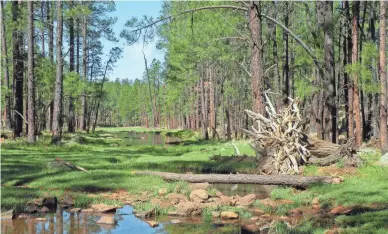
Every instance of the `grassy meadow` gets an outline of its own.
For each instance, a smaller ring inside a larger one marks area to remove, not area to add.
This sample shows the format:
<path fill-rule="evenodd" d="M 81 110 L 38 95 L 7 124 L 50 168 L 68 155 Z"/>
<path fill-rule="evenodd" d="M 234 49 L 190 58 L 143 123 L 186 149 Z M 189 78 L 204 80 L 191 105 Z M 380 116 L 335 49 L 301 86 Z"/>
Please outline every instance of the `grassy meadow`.
<path fill-rule="evenodd" d="M 140 194 L 144 192 L 157 194 L 158 188 L 166 188 L 172 191 L 178 183 L 186 184 L 182 182 L 169 183 L 157 177 L 134 175 L 132 171 L 141 170 L 153 170 L 157 171 L 207 173 L 255 173 L 256 165 L 250 162 L 222 161 L 222 163 L 213 161 L 209 159 L 212 155 L 231 156 L 235 154 L 233 144 L 222 141 L 203 141 L 194 133 L 187 131 L 179 130 L 169 131 L 161 129 L 148 130 L 143 128 L 99 128 L 95 134 L 78 133 L 82 141 L 72 135 L 65 134 L 63 145 L 51 145 L 49 134 L 42 134 L 36 144 L 29 144 L 23 139 L 15 141 L 7 139 L 1 146 L 1 207 L 2 211 L 10 209 L 22 210 L 25 203 L 44 194 L 59 196 L 66 192 L 71 192 L 75 197 L 76 207 L 86 207 L 93 203 L 114 203 L 118 205 L 116 201 L 107 200 L 101 197 L 88 197 L 89 192 L 95 194 L 123 189 L 133 194 Z M 258 200 L 254 205 L 270 214 L 286 215 L 289 210 L 304 206 L 311 206 L 312 200 L 318 196 L 320 206 L 327 210 L 339 205 L 349 206 L 354 205 L 365 206 L 369 205 L 382 206 L 388 205 L 388 171 L 386 167 L 380 166 L 374 163 L 380 158 L 379 152 L 370 151 L 361 154 L 365 164 L 352 173 L 343 175 L 345 181 L 340 184 L 314 185 L 303 191 L 285 187 L 278 187 L 271 193 L 271 200 L 284 199 L 293 200 L 293 204 L 279 206 L 275 208 L 264 207 Z M 291 229 L 281 223 L 277 223 L 272 226 L 277 233 L 322 233 L 333 226 L 339 227 L 346 233 L 384 233 L 388 227 L 388 215 L 387 210 L 377 211 L 362 212 L 348 216 L 339 216 L 329 222 L 320 222 L 312 217 L 306 216 L 299 226 Z M 182 142 L 178 145 L 138 145 L 132 144 L 126 139 L 118 136 L 129 131 L 141 132 L 148 131 L 155 131 L 182 138 Z M 89 173 L 77 171 L 49 169 L 47 165 L 57 157 L 87 169 Z M 233 142 L 242 153 L 253 157 L 254 153 L 245 140 Z M 309 166 L 304 169 L 305 175 L 322 175 L 319 167 Z M 335 168 L 342 169 L 342 165 L 338 163 Z M 146 202 L 143 209 L 148 209 Z M 211 212 L 204 212 L 205 216 Z"/>

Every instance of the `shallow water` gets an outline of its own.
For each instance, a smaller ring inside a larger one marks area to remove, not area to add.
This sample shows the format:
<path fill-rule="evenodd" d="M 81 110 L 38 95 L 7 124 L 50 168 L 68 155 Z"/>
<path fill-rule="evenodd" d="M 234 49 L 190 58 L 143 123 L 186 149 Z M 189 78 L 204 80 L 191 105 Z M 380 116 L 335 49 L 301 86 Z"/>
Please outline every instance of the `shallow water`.
<path fill-rule="evenodd" d="M 222 223 L 204 223 L 200 217 L 186 218 L 178 219 L 183 223 L 173 224 L 169 221 L 160 221 L 159 226 L 155 228 L 151 228 L 147 223 L 135 217 L 131 206 L 125 206 L 113 214 L 118 223 L 115 226 L 98 224 L 96 222 L 103 214 L 77 213 L 70 213 L 66 210 L 58 209 L 55 213 L 41 214 L 38 216 L 46 218 L 46 221 L 37 221 L 31 218 L 18 218 L 13 220 L 1 221 L 1 234 L 13 233 L 20 234 L 35 234 L 46 233 L 50 234 L 85 233 L 132 233 L 136 234 L 139 233 L 143 234 L 154 233 L 182 233 L 182 230 L 191 230 L 197 233 L 207 233 L 210 231 L 213 233 L 240 233 L 240 226 L 238 221 Z"/>
<path fill-rule="evenodd" d="M 166 135 L 155 132 L 144 132 L 146 133 L 138 132 L 124 132 L 126 133 L 121 133 L 117 135 L 117 137 L 122 138 L 124 143 L 124 144 L 131 145 L 166 145 L 164 144 L 179 142 L 181 138 L 166 136 Z"/>

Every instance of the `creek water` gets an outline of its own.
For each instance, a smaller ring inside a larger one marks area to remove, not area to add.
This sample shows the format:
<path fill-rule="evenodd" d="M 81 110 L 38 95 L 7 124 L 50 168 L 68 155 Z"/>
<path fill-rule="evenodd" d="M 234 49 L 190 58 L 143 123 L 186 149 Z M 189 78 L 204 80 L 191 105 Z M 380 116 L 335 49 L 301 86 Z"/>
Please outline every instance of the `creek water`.
<path fill-rule="evenodd" d="M 143 234 L 152 233 L 213 233 L 243 233 L 240 220 L 222 221 L 224 220 L 205 222 L 202 217 L 182 218 L 180 217 L 174 220 L 167 217 L 158 217 L 159 226 L 154 228 L 150 227 L 146 222 L 136 217 L 133 213 L 133 207 L 126 205 L 113 214 L 117 224 L 113 225 L 96 224 L 103 214 L 89 213 L 72 213 L 59 207 L 54 212 L 45 214 L 35 214 L 36 217 L 33 216 L 11 220 L 1 220 L 1 234 L 13 233 L 20 234 L 36 234 L 45 233 L 49 234 L 86 233 L 139 233 Z M 158 133 L 149 133 L 123 132 L 114 135 L 121 138 L 128 145 L 163 145 L 181 141 L 179 138 L 166 136 Z M 267 198 L 274 186 L 253 185 L 213 184 L 212 186 L 226 195 L 231 196 L 237 195 L 242 196 L 252 193 L 256 194 L 259 199 Z M 35 217 L 46 219 L 39 221 Z"/>

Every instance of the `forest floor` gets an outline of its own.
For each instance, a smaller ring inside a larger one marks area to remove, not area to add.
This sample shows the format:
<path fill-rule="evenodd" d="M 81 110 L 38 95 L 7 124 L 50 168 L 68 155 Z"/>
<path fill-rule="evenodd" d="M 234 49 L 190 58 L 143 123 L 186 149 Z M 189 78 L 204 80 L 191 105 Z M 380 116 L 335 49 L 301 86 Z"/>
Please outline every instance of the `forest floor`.
<path fill-rule="evenodd" d="M 232 144 L 222 141 L 201 141 L 194 133 L 180 130 L 168 131 L 160 129 L 152 130 L 141 128 L 101 128 L 94 134 L 78 134 L 82 139 L 66 133 L 64 137 L 65 145 L 52 145 L 48 134 L 41 135 L 37 144 L 29 144 L 23 139 L 15 141 L 6 139 L 1 146 L 1 208 L 3 212 L 12 208 L 21 212 L 27 203 L 33 199 L 49 195 L 59 197 L 69 193 L 75 198 L 74 207 L 85 208 L 97 203 L 102 203 L 122 206 L 129 199 L 138 211 L 144 211 L 154 207 L 153 199 L 161 196 L 161 190 L 164 195 L 175 192 L 179 186 L 181 194 L 189 195 L 188 184 L 181 182 L 167 182 L 158 177 L 134 175 L 133 170 L 149 170 L 188 173 L 256 173 L 256 165 L 248 160 L 238 161 L 232 160 L 214 161 L 209 158 L 215 155 L 226 156 L 234 156 L 234 148 Z M 327 230 L 340 230 L 350 233 L 386 233 L 388 228 L 388 168 L 375 164 L 381 155 L 376 151 L 371 150 L 360 153 L 365 165 L 356 169 L 344 168 L 341 163 L 326 168 L 311 166 L 304 168 L 304 175 L 329 175 L 342 176 L 345 180 L 339 184 L 314 185 L 303 191 L 287 187 L 278 187 L 272 190 L 270 197 L 273 201 L 292 201 L 285 204 L 278 203 L 274 205 L 255 200 L 250 210 L 239 207 L 218 207 L 216 211 L 232 210 L 240 214 L 240 217 L 250 218 L 254 216 L 253 208 L 262 210 L 265 216 L 278 217 L 272 224 L 272 228 L 279 233 L 287 233 L 291 231 L 298 233 L 323 233 Z M 134 145 L 115 134 L 129 131 L 141 132 L 154 131 L 183 139 L 178 144 L 168 145 Z M 88 173 L 78 171 L 60 170 L 48 168 L 48 164 L 58 157 L 87 169 Z M 234 142 L 242 154 L 253 156 L 254 152 L 250 148 L 245 140 Z M 282 216 L 298 216 L 298 225 L 290 227 L 282 220 Z M 159 205 L 160 214 L 167 214 L 171 207 Z M 207 209 L 203 214 L 205 220 L 211 218 L 213 209 Z M 132 201 L 146 196 L 148 200 L 137 203 Z M 215 191 L 209 188 L 209 194 Z"/>

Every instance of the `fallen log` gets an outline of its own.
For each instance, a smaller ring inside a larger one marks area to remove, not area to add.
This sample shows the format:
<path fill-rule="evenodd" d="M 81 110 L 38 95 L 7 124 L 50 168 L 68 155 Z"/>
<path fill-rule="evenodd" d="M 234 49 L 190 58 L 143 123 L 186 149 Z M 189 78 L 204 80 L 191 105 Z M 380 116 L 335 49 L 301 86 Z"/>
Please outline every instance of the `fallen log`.
<path fill-rule="evenodd" d="M 89 172 L 86 169 L 79 166 L 73 164 L 62 159 L 57 157 L 56 159 L 55 157 L 55 161 L 68 167 L 74 170 L 80 170 L 78 171 Z"/>
<path fill-rule="evenodd" d="M 310 176 L 288 175 L 264 175 L 242 174 L 182 174 L 165 172 L 145 171 L 136 171 L 132 174 L 141 175 L 150 175 L 162 177 L 164 179 L 170 181 L 184 181 L 192 183 L 202 183 L 206 182 L 210 183 L 233 184 L 249 184 L 272 185 L 288 185 L 300 187 L 306 187 L 312 184 L 323 183 L 332 183 L 333 177 L 329 176 Z"/>

